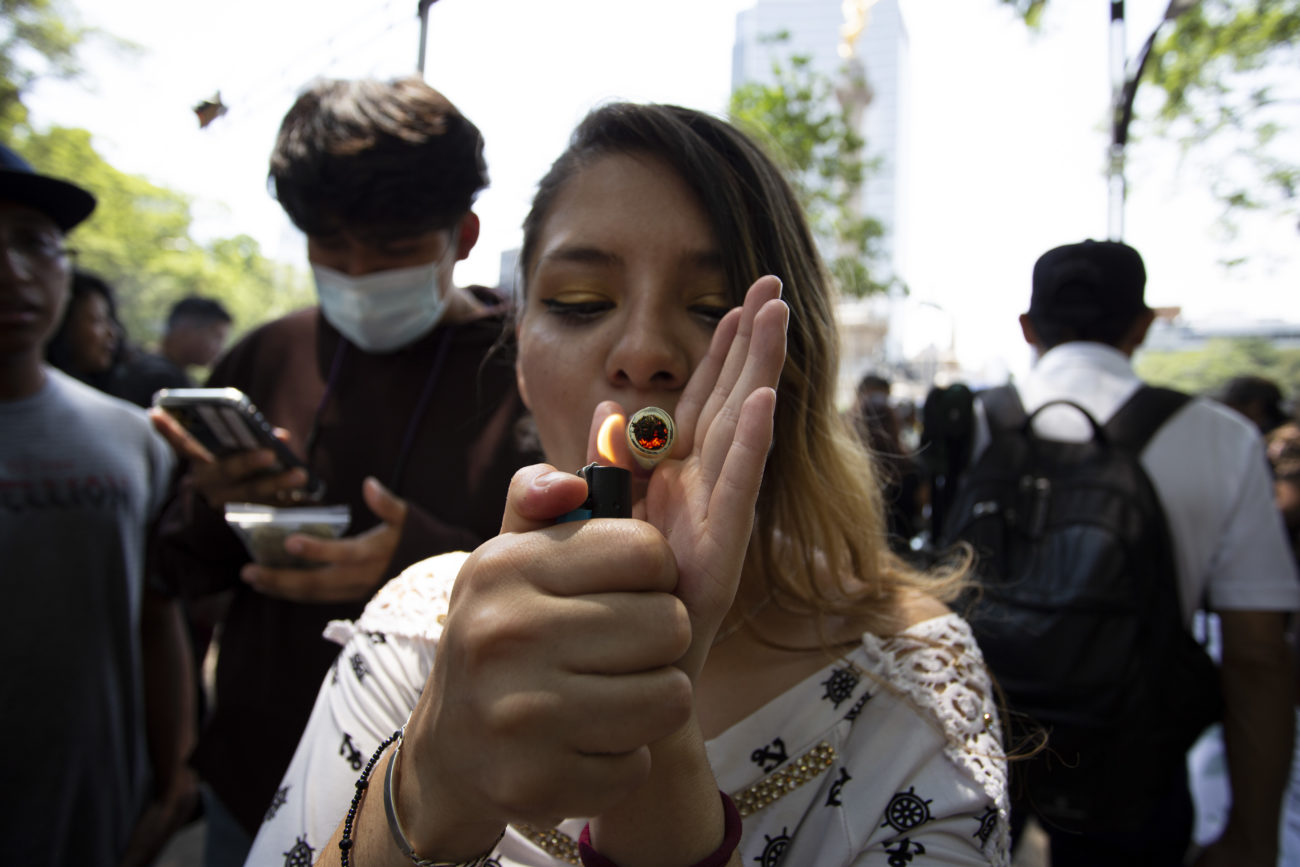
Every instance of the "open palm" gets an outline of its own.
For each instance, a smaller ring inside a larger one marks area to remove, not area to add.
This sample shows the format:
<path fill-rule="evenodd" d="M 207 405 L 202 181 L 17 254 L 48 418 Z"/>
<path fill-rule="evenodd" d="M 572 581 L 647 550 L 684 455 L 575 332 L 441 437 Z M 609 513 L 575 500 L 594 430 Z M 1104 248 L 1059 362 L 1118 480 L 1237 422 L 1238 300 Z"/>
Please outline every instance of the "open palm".
<path fill-rule="evenodd" d="M 708 352 L 686 386 L 675 412 L 679 439 L 672 452 L 676 457 L 657 466 L 651 478 L 645 500 L 645 518 L 665 535 L 676 557 L 680 577 L 676 593 L 690 612 L 693 631 L 692 647 L 680 664 L 693 679 L 702 667 L 716 631 L 734 599 L 753 525 L 756 501 L 772 436 L 777 385 L 784 362 L 788 308 L 780 299 L 781 281 L 771 276 L 759 279 L 748 291 L 742 308 L 730 312 L 717 327 Z"/>

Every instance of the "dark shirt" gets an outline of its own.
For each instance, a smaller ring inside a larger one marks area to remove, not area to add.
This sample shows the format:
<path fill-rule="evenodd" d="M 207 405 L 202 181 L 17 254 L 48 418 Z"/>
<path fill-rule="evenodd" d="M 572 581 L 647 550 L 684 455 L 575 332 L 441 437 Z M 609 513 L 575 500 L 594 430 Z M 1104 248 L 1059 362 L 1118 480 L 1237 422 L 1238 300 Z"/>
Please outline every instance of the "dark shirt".
<path fill-rule="evenodd" d="M 146 408 L 151 406 L 154 393 L 162 388 L 189 388 L 195 385 L 191 377 L 179 366 L 162 356 L 141 351 L 128 358 L 116 372 L 109 388 L 114 395 Z"/>
<path fill-rule="evenodd" d="M 362 480 L 372 474 L 410 504 L 397 551 L 384 575 L 385 581 L 413 563 L 445 551 L 470 550 L 498 532 L 510 478 L 516 469 L 541 457 L 519 446 L 518 423 L 524 413 L 511 363 L 494 349 L 504 322 L 499 314 L 436 329 L 417 343 L 391 354 L 368 354 L 346 343 L 314 308 L 288 315 L 249 334 L 218 363 L 207 385 L 236 387 L 247 393 L 271 423 L 291 431 L 290 445 L 324 479 L 327 503 L 349 503 L 353 520 L 346 536 L 361 534 L 379 522 L 362 500 Z M 366 600 L 344 604 L 299 604 L 259 594 L 239 580 L 239 570 L 250 558 L 223 518 L 198 496 L 182 490 L 167 510 L 159 536 L 159 555 L 168 584 L 184 595 L 234 591 L 219 643 L 216 709 L 200 738 L 193 765 L 250 833 L 256 832 L 293 753 L 323 677 L 337 656 L 338 648 L 321 637 L 329 620 L 359 617 Z M 306 441 L 317 419 L 320 429 L 313 453 L 307 456 Z M 427 389 L 426 410 L 413 417 Z M 485 300 L 497 298 L 476 289 Z"/>

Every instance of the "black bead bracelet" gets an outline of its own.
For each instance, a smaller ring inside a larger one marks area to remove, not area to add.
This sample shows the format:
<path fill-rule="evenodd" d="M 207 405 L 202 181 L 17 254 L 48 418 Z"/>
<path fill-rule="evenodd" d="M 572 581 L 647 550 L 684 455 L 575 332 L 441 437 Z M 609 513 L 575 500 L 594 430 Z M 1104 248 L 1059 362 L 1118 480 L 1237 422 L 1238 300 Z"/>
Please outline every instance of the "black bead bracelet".
<path fill-rule="evenodd" d="M 355 818 L 360 806 L 360 802 L 369 785 L 370 777 L 374 767 L 385 750 L 402 735 L 402 730 L 398 729 L 380 744 L 371 757 L 355 784 L 356 790 L 345 819 L 341 838 L 339 842 L 341 867 L 350 867 L 350 851 L 354 844 L 352 837 L 352 830 Z"/>

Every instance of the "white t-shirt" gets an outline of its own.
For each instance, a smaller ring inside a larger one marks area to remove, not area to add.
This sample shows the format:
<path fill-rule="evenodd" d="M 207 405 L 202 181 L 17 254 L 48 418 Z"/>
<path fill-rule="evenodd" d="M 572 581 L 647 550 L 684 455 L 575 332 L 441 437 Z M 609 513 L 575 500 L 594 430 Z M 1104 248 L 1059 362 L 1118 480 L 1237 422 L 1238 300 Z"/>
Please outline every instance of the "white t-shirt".
<path fill-rule="evenodd" d="M 1004 865 L 1008 863 L 1006 776 L 996 706 L 987 671 L 966 623 L 954 614 L 922 622 L 887 640 L 864 634 L 862 644 L 706 744 L 719 786 L 733 797 L 744 818 L 740 849 L 744 865 L 890 866 L 900 864 Z M 357 622 L 332 622 L 325 635 L 345 646 L 333 670 L 325 679 L 301 742 L 251 850 L 247 865 L 282 865 L 291 852 L 305 864 L 316 857 L 346 813 L 361 769 L 379 744 L 405 723 L 431 668 L 451 587 L 466 555 L 453 553 L 417 563 L 378 592 Z M 511 826 L 494 853 L 493 867 L 577 864 L 576 841 L 583 822 L 570 819 L 551 832 Z"/>
<path fill-rule="evenodd" d="M 1275 506 L 1270 473 L 1258 430 L 1241 416 L 1214 401 L 1196 397 L 1173 415 L 1154 435 L 1140 457 L 1165 512 L 1175 550 L 1185 622 L 1190 623 L 1203 598 L 1211 610 L 1300 611 L 1300 584 L 1280 513 Z M 1068 400 L 1081 406 L 1104 425 L 1142 384 L 1124 353 L 1101 343 L 1069 342 L 1044 353 L 1017 391 L 1028 414 L 1055 400 Z M 1070 441 L 1090 438 L 1092 429 L 1078 412 L 1067 407 L 1047 407 L 1035 420 L 1035 431 L 1047 438 Z M 977 456 L 989 442 L 987 423 L 977 401 L 977 427 L 974 452 Z"/>

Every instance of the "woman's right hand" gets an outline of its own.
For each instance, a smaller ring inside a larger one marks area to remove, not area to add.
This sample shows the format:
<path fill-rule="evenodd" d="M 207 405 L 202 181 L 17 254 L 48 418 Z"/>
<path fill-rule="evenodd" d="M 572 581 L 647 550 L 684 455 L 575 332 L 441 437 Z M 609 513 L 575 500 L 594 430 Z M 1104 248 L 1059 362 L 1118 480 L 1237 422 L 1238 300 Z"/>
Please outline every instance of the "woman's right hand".
<path fill-rule="evenodd" d="M 304 487 L 308 481 L 306 472 L 299 468 L 276 473 L 267 473 L 268 468 L 276 466 L 278 459 L 271 449 L 260 449 L 240 452 L 218 460 L 165 411 L 155 408 L 149 412 L 154 427 L 169 443 L 180 460 L 188 462 L 187 482 L 213 509 L 220 509 L 230 502 L 245 502 L 274 504 L 283 502 L 289 494 Z M 275 435 L 286 442 L 289 432 L 276 428 Z"/>
<path fill-rule="evenodd" d="M 500 536 L 485 543 L 467 560 L 459 575 L 431 674 L 409 724 L 400 757 L 398 810 L 416 851 L 427 857 L 463 857 L 487 850 L 505 822 L 553 823 L 566 816 L 597 815 L 642 784 L 650 773 L 650 744 L 681 728 L 692 714 L 692 685 L 675 663 L 691 644 L 690 618 L 674 592 L 678 575 L 674 556 L 662 534 L 648 523 L 631 519 L 598 519 L 555 525 L 556 518 L 581 504 L 587 492 L 582 478 L 538 464 L 519 471 L 512 482 Z"/>

